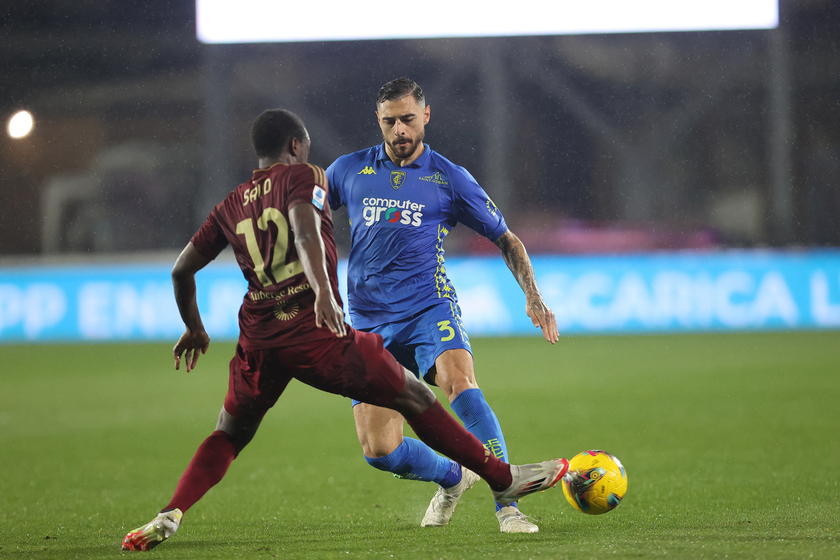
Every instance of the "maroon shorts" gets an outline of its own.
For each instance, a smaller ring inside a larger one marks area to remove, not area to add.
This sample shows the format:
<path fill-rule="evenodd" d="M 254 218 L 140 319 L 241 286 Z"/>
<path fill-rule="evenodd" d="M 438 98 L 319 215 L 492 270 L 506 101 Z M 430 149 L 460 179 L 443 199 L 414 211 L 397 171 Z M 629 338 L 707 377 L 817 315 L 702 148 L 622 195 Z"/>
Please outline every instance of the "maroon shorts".
<path fill-rule="evenodd" d="M 348 327 L 348 334 L 343 338 L 333 338 L 287 348 L 247 351 L 237 344 L 236 353 L 230 364 L 229 388 L 224 403 L 225 410 L 234 417 L 262 415 L 273 406 L 293 378 L 321 390 L 387 408 L 403 389 L 406 381 L 403 369 L 391 354 L 384 349 L 382 337 L 378 334 L 362 332 Z"/>

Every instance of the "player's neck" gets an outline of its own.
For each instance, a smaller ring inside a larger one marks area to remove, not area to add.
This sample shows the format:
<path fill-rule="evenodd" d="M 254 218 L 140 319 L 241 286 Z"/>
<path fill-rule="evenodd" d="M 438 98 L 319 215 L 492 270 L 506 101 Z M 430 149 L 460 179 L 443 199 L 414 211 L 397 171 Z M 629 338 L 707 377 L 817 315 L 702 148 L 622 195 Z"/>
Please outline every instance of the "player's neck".
<path fill-rule="evenodd" d="M 266 169 L 276 164 L 281 163 L 286 165 L 290 165 L 305 162 L 298 161 L 298 158 L 287 153 L 284 153 L 274 159 L 274 157 L 268 158 L 258 158 L 258 169 Z"/>

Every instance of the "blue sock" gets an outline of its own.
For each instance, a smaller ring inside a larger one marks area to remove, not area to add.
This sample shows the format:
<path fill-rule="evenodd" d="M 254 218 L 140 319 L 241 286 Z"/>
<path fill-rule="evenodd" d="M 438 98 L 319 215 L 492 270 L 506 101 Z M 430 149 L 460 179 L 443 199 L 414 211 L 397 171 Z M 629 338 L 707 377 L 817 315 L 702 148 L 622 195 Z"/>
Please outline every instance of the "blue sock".
<path fill-rule="evenodd" d="M 488 449 L 499 459 L 508 462 L 507 448 L 499 421 L 485 399 L 482 392 L 478 387 L 462 391 L 451 403 L 451 408 L 463 422 L 467 430 L 478 438 L 484 446 Z M 503 507 L 496 503 L 497 511 Z"/>
<path fill-rule="evenodd" d="M 372 466 L 380 470 L 391 472 L 397 477 L 406 479 L 435 482 L 446 488 L 450 487 L 458 483 L 461 478 L 461 469 L 459 464 L 452 461 L 448 458 L 439 455 L 424 443 L 414 438 L 405 437 L 400 445 L 391 453 L 385 457 L 375 458 L 365 457 L 366 461 Z"/>

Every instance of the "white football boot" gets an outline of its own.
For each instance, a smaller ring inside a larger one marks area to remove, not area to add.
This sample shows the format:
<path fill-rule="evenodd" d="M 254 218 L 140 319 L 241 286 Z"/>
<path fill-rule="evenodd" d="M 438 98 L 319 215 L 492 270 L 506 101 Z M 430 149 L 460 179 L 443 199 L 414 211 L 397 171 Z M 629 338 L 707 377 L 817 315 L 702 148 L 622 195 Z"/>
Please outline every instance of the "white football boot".
<path fill-rule="evenodd" d="M 493 493 L 495 501 L 500 505 L 505 506 L 517 501 L 521 498 L 535 492 L 543 491 L 554 486 L 567 473 L 570 463 L 564 457 L 539 463 L 522 465 L 510 465 L 513 482 L 507 489 Z"/>
<path fill-rule="evenodd" d="M 421 527 L 431 527 L 444 526 L 449 523 L 455 508 L 459 500 L 465 491 L 472 487 L 480 478 L 477 474 L 462 466 L 462 477 L 460 482 L 451 488 L 445 489 L 439 486 L 437 491 L 433 497 L 421 522 Z"/>
<path fill-rule="evenodd" d="M 159 514 L 151 522 L 128 533 L 122 543 L 122 550 L 141 551 L 149 551 L 162 542 L 175 534 L 179 527 L 183 514 L 178 508 Z"/>
<path fill-rule="evenodd" d="M 513 506 L 505 506 L 496 512 L 500 527 L 501 533 L 538 533 L 539 527 L 535 524 L 524 514 L 517 508 Z"/>

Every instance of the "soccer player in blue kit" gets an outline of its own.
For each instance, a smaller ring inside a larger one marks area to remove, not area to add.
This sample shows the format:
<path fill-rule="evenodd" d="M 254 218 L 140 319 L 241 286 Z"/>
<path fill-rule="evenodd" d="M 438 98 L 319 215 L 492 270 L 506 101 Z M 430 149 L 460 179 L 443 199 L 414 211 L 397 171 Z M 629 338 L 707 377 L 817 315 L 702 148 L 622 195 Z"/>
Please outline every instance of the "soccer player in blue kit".
<path fill-rule="evenodd" d="M 500 211 L 467 170 L 450 162 L 422 142 L 431 113 L 421 88 L 407 77 L 386 83 L 378 92 L 376 116 L 384 138 L 383 144 L 340 157 L 327 170 L 330 204 L 333 210 L 346 205 L 351 226 L 351 248 L 348 266 L 348 299 L 353 328 L 382 334 L 386 347 L 402 365 L 427 382 L 440 387 L 466 428 L 500 459 L 507 461 L 507 450 L 500 424 L 477 384 L 469 339 L 462 325 L 456 293 L 445 272 L 443 240 L 459 221 L 495 243 L 526 296 L 526 311 L 548 342 L 555 344 L 559 338 L 555 317 L 541 296 L 527 252 L 518 237 L 509 230 Z M 479 479 L 473 472 L 438 454 L 419 440 L 403 436 L 404 417 L 392 410 L 354 401 L 354 418 L 365 458 L 370 465 L 410 480 L 435 481 L 439 485 L 420 526 L 442 526 L 448 524 L 460 496 Z M 502 533 L 535 533 L 539 528 L 514 505 L 496 504 L 496 513 Z"/>

